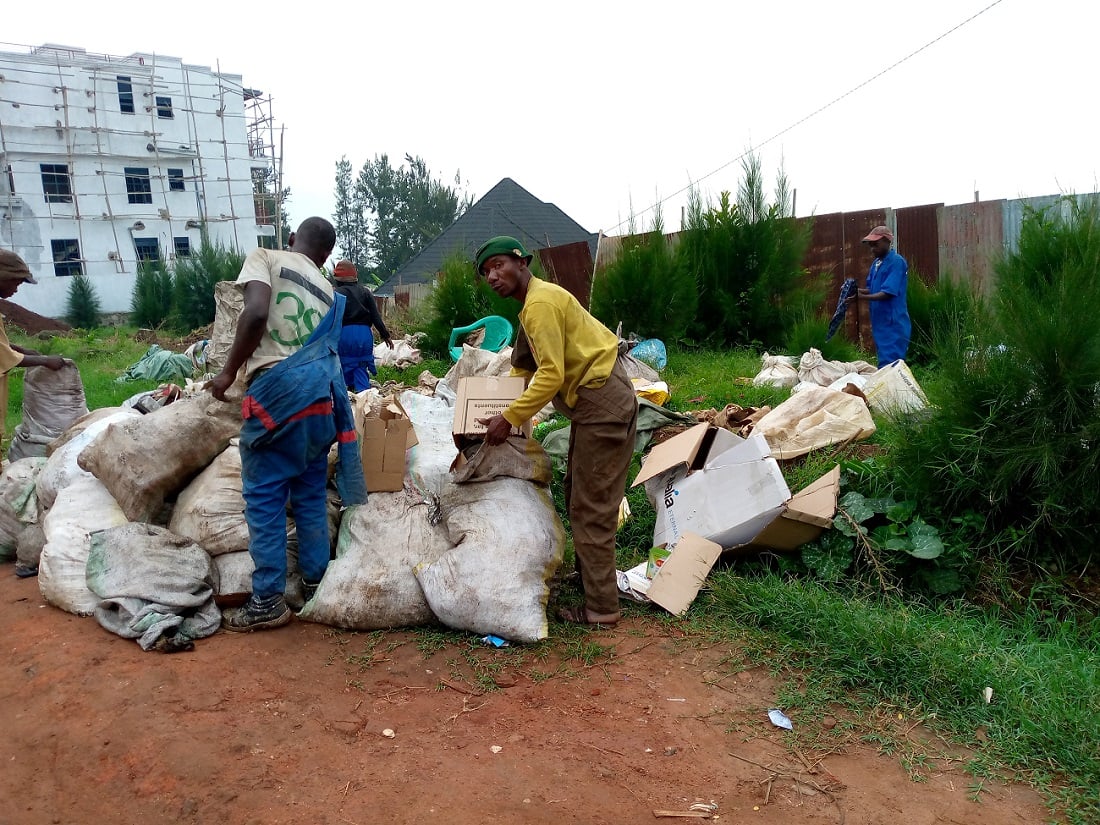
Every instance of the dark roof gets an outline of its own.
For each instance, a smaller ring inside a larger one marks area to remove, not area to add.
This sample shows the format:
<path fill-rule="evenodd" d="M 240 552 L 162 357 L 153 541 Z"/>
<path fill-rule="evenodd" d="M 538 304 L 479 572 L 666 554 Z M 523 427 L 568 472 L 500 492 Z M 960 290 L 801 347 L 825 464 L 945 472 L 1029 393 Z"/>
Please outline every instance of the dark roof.
<path fill-rule="evenodd" d="M 463 252 L 472 260 L 477 248 L 486 240 L 497 235 L 509 235 L 519 238 L 530 251 L 582 241 L 588 242 L 594 259 L 598 236 L 587 231 L 556 206 L 539 200 L 510 178 L 504 178 L 439 235 L 374 291 L 377 296 L 393 296 L 395 286 L 431 282 L 441 269 L 445 259 L 456 252 Z"/>

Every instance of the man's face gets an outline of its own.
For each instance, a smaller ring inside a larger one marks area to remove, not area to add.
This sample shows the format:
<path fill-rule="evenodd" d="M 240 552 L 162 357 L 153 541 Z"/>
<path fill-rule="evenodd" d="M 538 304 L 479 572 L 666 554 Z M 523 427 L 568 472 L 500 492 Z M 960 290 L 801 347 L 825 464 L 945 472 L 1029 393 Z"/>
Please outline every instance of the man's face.
<path fill-rule="evenodd" d="M 24 281 L 13 278 L 5 278 L 0 281 L 0 298 L 7 299 L 13 296 Z"/>
<path fill-rule="evenodd" d="M 482 273 L 490 287 L 501 297 L 514 297 L 520 286 L 520 267 L 522 263 L 521 259 L 509 254 L 498 254 L 489 258 L 482 266 Z"/>
<path fill-rule="evenodd" d="M 883 258 L 889 250 L 891 245 L 890 239 L 883 237 L 868 244 L 875 258 Z"/>

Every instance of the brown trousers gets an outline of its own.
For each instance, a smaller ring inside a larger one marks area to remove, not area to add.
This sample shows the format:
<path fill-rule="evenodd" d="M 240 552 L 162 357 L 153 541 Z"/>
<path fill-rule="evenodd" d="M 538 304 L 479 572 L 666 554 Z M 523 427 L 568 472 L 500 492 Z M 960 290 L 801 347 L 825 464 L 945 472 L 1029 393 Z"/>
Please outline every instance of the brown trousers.
<path fill-rule="evenodd" d="M 610 614 L 619 612 L 615 551 L 618 514 L 634 449 L 638 404 L 634 389 L 621 362 L 617 361 L 614 370 L 604 385 L 597 389 L 580 389 L 576 406 L 571 410 L 558 408 L 571 418 L 571 426 L 565 492 L 573 536 L 575 553 L 584 589 L 587 608 L 595 613 Z"/>

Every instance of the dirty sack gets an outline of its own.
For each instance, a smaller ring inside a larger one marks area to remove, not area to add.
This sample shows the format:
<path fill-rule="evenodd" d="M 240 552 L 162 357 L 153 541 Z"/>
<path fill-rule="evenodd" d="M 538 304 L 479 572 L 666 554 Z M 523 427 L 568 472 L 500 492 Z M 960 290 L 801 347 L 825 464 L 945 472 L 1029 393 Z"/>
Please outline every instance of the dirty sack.
<path fill-rule="evenodd" d="M 243 515 L 245 505 L 242 493 L 241 460 L 237 440 L 233 439 L 227 447 L 179 494 L 168 525 L 169 530 L 178 535 L 190 538 L 203 547 L 211 556 L 247 550 L 249 545 L 249 531 Z"/>
<path fill-rule="evenodd" d="M 13 461 L 32 456 L 46 456 L 47 445 L 71 426 L 77 420 L 88 413 L 83 385 L 78 369 L 71 361 L 65 358 L 65 366 L 55 371 L 45 367 L 32 367 L 25 371 L 23 387 L 22 420 L 14 429 L 8 455 L 9 460 Z"/>
<path fill-rule="evenodd" d="M 877 413 L 891 417 L 902 416 L 918 412 L 926 408 L 929 402 L 922 389 L 911 371 L 904 361 L 899 359 L 886 365 L 868 377 L 862 389 L 870 408 Z"/>
<path fill-rule="evenodd" d="M 481 441 L 476 442 L 462 452 L 462 458 L 456 458 L 457 467 L 454 471 L 453 480 L 456 484 L 488 481 L 504 477 L 517 478 L 548 486 L 553 478 L 550 458 L 537 440 L 513 434 L 502 444 L 491 446 Z"/>
<path fill-rule="evenodd" d="M 181 491 L 198 472 L 210 464 L 239 432 L 241 420 L 238 406 L 213 400 L 209 395 L 203 394 L 183 399 L 148 414 L 112 423 L 105 433 L 82 451 L 78 459 L 79 466 L 95 475 L 110 491 L 131 521 L 150 522 L 160 511 L 166 499 Z"/>
<path fill-rule="evenodd" d="M 213 635 L 220 627 L 221 615 L 213 599 L 213 571 L 210 556 L 195 542 L 154 525 L 131 523 L 93 533 L 90 538 L 90 549 L 86 571 L 87 586 L 99 599 L 93 614 L 100 625 L 123 638 L 135 639 L 143 650 L 156 649 L 170 651 L 190 648 L 193 640 Z"/>
<path fill-rule="evenodd" d="M 191 377 L 194 371 L 194 364 L 188 355 L 165 350 L 156 344 L 152 344 L 139 361 L 132 365 L 116 379 L 116 383 L 124 383 L 128 381 L 142 379 L 161 381 Z"/>
<path fill-rule="evenodd" d="M 773 355 L 766 352 L 761 356 L 762 368 L 752 380 L 753 386 L 769 386 L 779 388 L 789 388 L 798 383 L 798 370 L 795 366 L 793 356 Z"/>
<path fill-rule="evenodd" d="M 210 337 L 204 350 L 205 365 L 204 370 L 208 373 L 218 373 L 224 367 L 236 333 L 237 323 L 243 308 L 243 293 L 234 281 L 221 281 L 214 285 L 215 318 Z"/>
<path fill-rule="evenodd" d="M 0 476 L 0 562 L 11 561 L 16 555 L 18 538 L 27 525 L 38 523 L 38 507 L 36 489 L 36 478 L 46 463 L 46 458 L 39 456 L 19 459 L 10 463 Z"/>
<path fill-rule="evenodd" d="M 86 581 L 86 570 L 90 547 L 90 533 L 124 524 L 127 520 L 120 507 L 102 483 L 89 474 L 75 479 L 58 493 L 56 500 L 44 518 L 45 545 L 41 553 L 38 578 L 40 591 L 47 602 L 66 611 L 83 616 L 92 614 L 99 600 L 88 588 Z"/>
<path fill-rule="evenodd" d="M 376 344 L 373 351 L 376 366 L 390 366 L 401 369 L 421 363 L 422 359 L 421 351 L 417 346 L 417 335 L 408 335 L 401 339 L 393 341 L 394 346 L 392 350 L 383 343 Z"/>
<path fill-rule="evenodd" d="M 416 565 L 434 562 L 451 547 L 447 535 L 438 521 L 438 508 L 403 491 L 372 493 L 367 503 L 346 509 L 341 522 L 336 557 L 329 565 L 314 598 L 307 603 L 299 615 L 301 619 L 354 630 L 369 630 L 416 626 L 434 623 L 435 617 L 413 572 Z"/>
<path fill-rule="evenodd" d="M 877 368 L 865 361 L 846 362 L 834 361 L 826 361 L 819 350 L 812 347 L 807 353 L 803 354 L 799 362 L 798 371 L 798 378 L 800 383 L 827 387 L 835 381 L 848 373 L 854 373 L 870 375 L 875 372 Z"/>
<path fill-rule="evenodd" d="M 549 596 L 549 581 L 561 565 L 565 540 L 564 531 L 546 487 L 514 478 L 501 478 L 481 483 L 446 486 L 440 500 L 443 523 L 451 547 L 436 561 L 418 565 L 415 575 L 434 614 L 447 626 L 520 642 L 535 642 L 548 636 L 546 607 Z"/>
<path fill-rule="evenodd" d="M 44 510 L 52 507 L 59 492 L 78 478 L 90 478 L 92 474 L 81 468 L 78 463 L 80 453 L 106 431 L 112 423 L 141 416 L 138 412 L 131 410 L 116 410 L 107 415 L 96 418 L 94 412 L 82 418 L 73 428 L 80 428 L 76 436 L 70 437 L 69 430 L 57 441 L 63 446 L 53 449 L 36 480 L 36 492 L 40 509 Z"/>
<path fill-rule="evenodd" d="M 498 352 L 494 352 L 473 347 L 464 346 L 462 354 L 458 360 L 442 378 L 451 388 L 457 388 L 461 379 L 468 377 L 479 377 L 505 376 L 510 375 L 512 347 L 508 345 Z"/>
<path fill-rule="evenodd" d="M 876 432 L 876 427 L 865 402 L 857 396 L 812 385 L 792 396 L 758 421 L 753 432 L 764 436 L 775 457 L 782 460 L 797 457 L 826 446 L 866 439 Z"/>
<path fill-rule="evenodd" d="M 445 486 L 450 483 L 450 468 L 457 454 L 452 432 L 454 417 L 454 406 L 447 404 L 442 397 L 425 396 L 413 391 L 405 391 L 400 396 L 400 403 L 412 423 L 418 443 L 409 450 L 407 478 L 417 492 L 426 500 L 437 498 Z"/>
<path fill-rule="evenodd" d="M 36 522 L 29 524 L 21 531 L 16 540 L 16 563 L 15 574 L 20 577 L 27 577 L 37 575 L 42 550 L 45 544 L 45 538 L 43 518 Z"/>

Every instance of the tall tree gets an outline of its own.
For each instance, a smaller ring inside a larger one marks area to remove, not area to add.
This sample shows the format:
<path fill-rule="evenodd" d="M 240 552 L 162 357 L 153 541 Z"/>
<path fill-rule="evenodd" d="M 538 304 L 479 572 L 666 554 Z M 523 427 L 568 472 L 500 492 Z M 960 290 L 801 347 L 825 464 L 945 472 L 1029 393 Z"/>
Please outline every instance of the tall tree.
<path fill-rule="evenodd" d="M 350 162 L 344 157 L 337 164 L 335 199 L 337 206 L 335 214 L 338 242 L 344 254 L 356 263 L 362 273 L 368 273 L 381 282 L 421 250 L 469 207 L 473 199 L 466 193 L 459 194 L 460 177 L 456 175 L 454 186 L 448 186 L 433 177 L 425 161 L 418 156 L 405 155 L 405 164 L 394 167 L 386 153 L 364 163 L 353 183 Z"/>
<path fill-rule="evenodd" d="M 335 210 L 333 214 L 333 221 L 337 237 L 337 244 L 343 257 L 353 262 L 360 269 L 364 269 L 368 264 L 365 226 L 363 211 L 363 203 L 359 193 L 359 187 L 352 181 L 352 165 L 345 155 L 336 164 L 335 189 Z"/>

